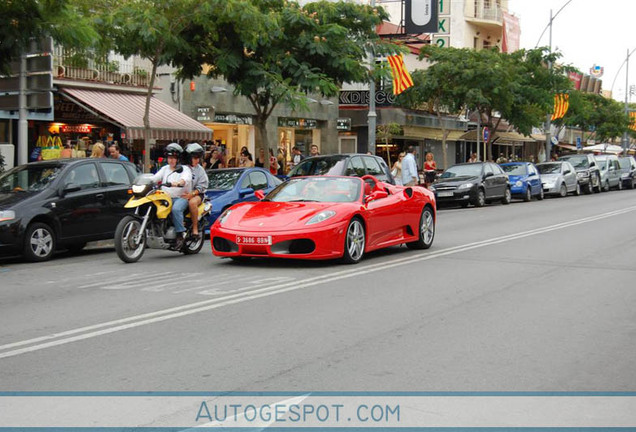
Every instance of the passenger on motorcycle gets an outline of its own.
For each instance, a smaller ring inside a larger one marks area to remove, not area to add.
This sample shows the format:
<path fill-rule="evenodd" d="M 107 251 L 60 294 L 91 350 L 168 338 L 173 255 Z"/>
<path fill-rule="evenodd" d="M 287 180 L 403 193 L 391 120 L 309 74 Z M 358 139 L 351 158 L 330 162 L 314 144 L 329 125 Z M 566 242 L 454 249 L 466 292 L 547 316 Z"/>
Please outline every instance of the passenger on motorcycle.
<path fill-rule="evenodd" d="M 200 234 L 198 231 L 198 207 L 202 201 L 209 182 L 206 172 L 200 163 L 205 152 L 202 146 L 197 143 L 191 143 L 186 146 L 185 152 L 188 159 L 189 167 L 192 173 L 192 191 L 181 196 L 188 200 L 191 219 L 193 221 L 192 228 L 192 237 L 198 241 Z"/>
<path fill-rule="evenodd" d="M 163 187 L 163 191 L 167 193 L 172 199 L 172 206 L 171 217 L 177 234 L 175 246 L 175 250 L 180 250 L 183 246 L 185 239 L 184 213 L 188 205 L 188 200 L 181 197 L 184 195 L 190 193 L 192 182 L 192 174 L 190 170 L 187 166 L 181 166 L 179 163 L 183 150 L 179 144 L 172 143 L 165 147 L 165 155 L 169 164 L 160 169 L 157 173 L 153 175 L 152 180 L 156 182 L 161 180 Z"/>

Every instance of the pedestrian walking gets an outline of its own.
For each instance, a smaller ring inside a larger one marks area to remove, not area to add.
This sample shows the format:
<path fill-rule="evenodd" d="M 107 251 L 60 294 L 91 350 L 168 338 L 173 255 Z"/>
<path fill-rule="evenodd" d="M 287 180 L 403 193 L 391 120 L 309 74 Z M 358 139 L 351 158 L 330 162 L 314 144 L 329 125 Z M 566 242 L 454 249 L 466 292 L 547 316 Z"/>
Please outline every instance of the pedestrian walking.
<path fill-rule="evenodd" d="M 391 173 L 394 178 L 397 185 L 403 185 L 402 180 L 402 161 L 405 156 L 406 152 L 402 152 L 400 153 L 399 154 L 398 159 L 393 165 Z"/>
<path fill-rule="evenodd" d="M 402 161 L 402 182 L 404 186 L 413 186 L 418 184 L 418 172 L 414 154 L 415 151 L 413 146 L 411 145 L 406 148 L 406 154 Z"/>

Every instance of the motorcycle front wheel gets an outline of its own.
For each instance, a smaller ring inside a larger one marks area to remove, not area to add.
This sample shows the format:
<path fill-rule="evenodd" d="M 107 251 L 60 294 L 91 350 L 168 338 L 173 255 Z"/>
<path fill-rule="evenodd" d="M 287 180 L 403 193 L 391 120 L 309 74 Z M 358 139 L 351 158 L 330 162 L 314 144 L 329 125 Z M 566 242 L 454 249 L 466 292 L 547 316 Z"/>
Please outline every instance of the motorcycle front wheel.
<path fill-rule="evenodd" d="M 138 261 L 144 254 L 146 243 L 146 237 L 144 232 L 140 234 L 141 224 L 141 220 L 132 216 L 125 216 L 119 223 L 116 229 L 115 236 L 115 247 L 118 257 L 123 261 L 127 263 L 133 263 Z M 135 242 L 139 236 L 139 243 Z"/>

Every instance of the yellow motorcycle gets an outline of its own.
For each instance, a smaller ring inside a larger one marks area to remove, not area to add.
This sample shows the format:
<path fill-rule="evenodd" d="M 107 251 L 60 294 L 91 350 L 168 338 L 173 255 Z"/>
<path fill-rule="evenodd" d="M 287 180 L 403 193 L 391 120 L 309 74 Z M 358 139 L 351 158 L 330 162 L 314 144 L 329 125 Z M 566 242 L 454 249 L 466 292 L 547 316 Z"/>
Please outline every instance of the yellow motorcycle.
<path fill-rule="evenodd" d="M 135 208 L 135 214 L 124 217 L 118 224 L 115 234 L 115 247 L 117 254 L 121 260 L 127 263 L 137 262 L 143 255 L 146 248 L 171 250 L 176 251 L 189 255 L 198 253 L 202 248 L 204 240 L 202 234 L 197 238 L 192 238 L 192 229 L 193 223 L 189 211 L 184 219 L 184 225 L 186 229 L 185 240 L 181 249 L 177 250 L 176 245 L 177 234 L 171 220 L 170 215 L 172 208 L 172 198 L 157 185 L 152 180 L 151 175 L 142 175 L 136 178 L 129 193 L 133 195 L 126 204 L 124 208 Z M 199 208 L 199 213 L 197 222 L 199 233 L 204 233 L 205 222 L 211 210 L 211 204 L 205 197 Z"/>

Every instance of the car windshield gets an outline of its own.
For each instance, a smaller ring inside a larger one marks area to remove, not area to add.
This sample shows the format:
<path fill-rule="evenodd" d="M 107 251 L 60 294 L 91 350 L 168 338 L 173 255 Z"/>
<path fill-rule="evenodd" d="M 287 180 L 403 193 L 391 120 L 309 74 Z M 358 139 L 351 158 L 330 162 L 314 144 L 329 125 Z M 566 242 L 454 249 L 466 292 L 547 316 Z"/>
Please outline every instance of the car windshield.
<path fill-rule="evenodd" d="M 544 163 L 546 164 L 541 164 L 537 165 L 537 168 L 540 174 L 557 174 L 561 172 L 561 164 L 559 163 Z"/>
<path fill-rule="evenodd" d="M 361 180 L 352 178 L 305 177 L 301 178 L 292 179 L 280 185 L 265 197 L 265 201 L 282 202 L 355 202 L 359 200 L 361 189 Z"/>
<path fill-rule="evenodd" d="M 604 157 L 600 156 L 596 156 L 596 158 L 597 164 L 602 171 L 606 170 L 607 166 L 608 159 Z"/>
<path fill-rule="evenodd" d="M 36 192 L 44 189 L 53 182 L 55 178 L 59 175 L 62 170 L 62 165 L 23 165 L 12 169 L 0 176 L 0 192 Z"/>
<path fill-rule="evenodd" d="M 574 155 L 570 156 L 564 156 L 559 159 L 564 160 L 569 162 L 573 165 L 575 169 L 586 169 L 590 167 L 588 158 L 584 155 Z"/>
<path fill-rule="evenodd" d="M 459 165 L 453 166 L 447 169 L 441 176 L 442 179 L 450 179 L 458 177 L 477 177 L 481 175 L 482 169 L 482 164 L 468 164 L 466 165 Z"/>
<path fill-rule="evenodd" d="M 513 175 L 526 175 L 527 173 L 526 166 L 524 165 L 518 164 L 520 165 L 501 165 L 501 167 L 504 171 L 506 174 Z"/>
<path fill-rule="evenodd" d="M 620 158 L 619 160 L 620 168 L 623 169 L 630 169 L 631 165 L 631 163 L 630 159 L 633 159 L 631 158 L 626 157 L 624 158 Z"/>
<path fill-rule="evenodd" d="M 310 158 L 302 161 L 291 170 L 288 175 L 290 177 L 314 175 L 341 175 L 344 173 L 344 169 L 347 159 L 347 155 L 333 155 L 335 156 L 316 157 Z"/>
<path fill-rule="evenodd" d="M 211 170 L 207 172 L 209 181 L 208 190 L 229 190 L 233 189 L 239 178 L 243 172 L 243 170 Z"/>

